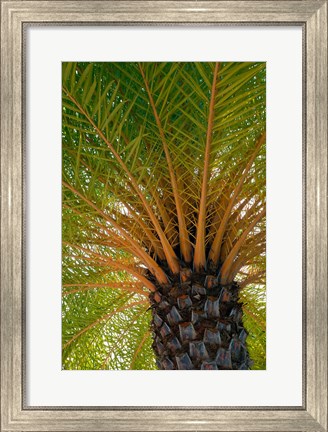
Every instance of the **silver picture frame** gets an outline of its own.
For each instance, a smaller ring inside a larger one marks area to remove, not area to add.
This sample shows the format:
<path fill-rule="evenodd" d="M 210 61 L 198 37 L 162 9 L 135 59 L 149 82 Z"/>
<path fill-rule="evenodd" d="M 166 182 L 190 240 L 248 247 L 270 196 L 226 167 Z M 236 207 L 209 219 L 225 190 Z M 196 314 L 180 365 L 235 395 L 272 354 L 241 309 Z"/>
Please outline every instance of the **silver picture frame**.
<path fill-rule="evenodd" d="M 92 1 L 68 0 L 48 1 L 36 0 L 1 0 L 1 430 L 5 432 L 14 431 L 235 431 L 327 431 L 327 309 L 327 75 L 327 1 L 311 0 L 187 1 L 96 0 Z M 25 78 L 25 30 L 28 25 L 59 25 L 173 25 L 264 25 L 277 26 L 286 25 L 301 26 L 303 34 L 303 285 L 303 403 L 301 407 L 52 407 L 28 407 L 25 402 L 26 383 L 25 374 L 25 348 L 28 343 L 25 336 L 25 211 L 27 195 L 25 189 Z"/>

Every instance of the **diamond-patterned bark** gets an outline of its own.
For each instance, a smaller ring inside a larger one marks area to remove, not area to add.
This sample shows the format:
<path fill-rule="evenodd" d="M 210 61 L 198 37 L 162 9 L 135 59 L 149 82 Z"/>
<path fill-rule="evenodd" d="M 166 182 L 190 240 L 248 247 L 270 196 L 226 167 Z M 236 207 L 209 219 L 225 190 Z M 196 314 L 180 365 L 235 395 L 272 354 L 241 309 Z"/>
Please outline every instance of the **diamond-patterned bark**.
<path fill-rule="evenodd" d="M 213 275 L 203 275 L 192 273 L 191 269 L 187 268 L 182 270 L 179 278 L 170 285 L 162 286 L 157 286 L 157 291 L 150 296 L 152 304 L 153 317 L 152 328 L 154 336 L 153 348 L 156 353 L 158 368 L 168 370 L 188 370 L 192 369 L 205 370 L 249 369 L 250 363 L 246 345 L 247 334 L 242 323 L 242 311 L 241 306 L 238 302 L 238 285 L 220 286 L 218 278 Z"/>

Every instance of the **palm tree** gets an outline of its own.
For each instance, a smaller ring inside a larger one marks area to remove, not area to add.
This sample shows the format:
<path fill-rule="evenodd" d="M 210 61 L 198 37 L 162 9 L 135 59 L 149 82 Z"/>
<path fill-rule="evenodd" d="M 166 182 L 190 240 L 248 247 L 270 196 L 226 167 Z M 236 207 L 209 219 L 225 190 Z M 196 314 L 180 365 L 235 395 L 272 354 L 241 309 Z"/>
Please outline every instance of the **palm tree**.
<path fill-rule="evenodd" d="M 265 92 L 266 88 L 265 63 L 228 62 L 216 63 L 63 63 L 62 82 L 63 214 L 62 218 L 63 256 L 62 276 L 63 284 L 62 320 L 63 349 L 62 360 L 64 369 L 265 369 Z"/>

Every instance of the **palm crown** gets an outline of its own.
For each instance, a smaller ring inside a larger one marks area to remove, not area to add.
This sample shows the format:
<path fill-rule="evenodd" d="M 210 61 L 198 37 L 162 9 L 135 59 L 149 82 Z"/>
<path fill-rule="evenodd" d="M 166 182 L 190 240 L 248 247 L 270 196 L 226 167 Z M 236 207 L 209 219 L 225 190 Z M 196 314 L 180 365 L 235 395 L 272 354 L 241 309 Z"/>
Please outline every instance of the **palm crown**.
<path fill-rule="evenodd" d="M 63 367 L 67 369 L 125 369 L 186 368 L 185 356 L 193 369 L 215 364 L 209 358 L 214 349 L 208 338 L 213 329 L 207 322 L 214 317 L 220 353 L 232 350 L 232 367 L 240 364 L 231 344 L 245 327 L 248 333 L 247 348 L 252 362 L 242 363 L 262 370 L 265 364 L 265 63 L 84 63 L 63 63 L 63 125 L 62 129 L 63 163 Z M 237 298 L 231 297 L 231 307 L 221 301 L 217 314 L 208 311 L 223 295 L 223 291 L 237 293 Z M 230 334 L 224 337 L 231 314 L 240 304 L 243 317 L 231 319 Z M 166 320 L 171 332 L 169 337 L 156 327 L 156 319 Z M 196 336 L 184 339 L 182 321 L 190 323 Z M 194 317 L 200 305 L 205 311 L 205 330 Z M 160 346 L 170 344 L 177 337 L 179 347 L 172 348 L 169 358 Z M 197 284 L 203 286 L 204 291 L 194 292 Z M 200 332 L 206 343 L 199 342 Z M 246 347 L 245 336 L 241 337 L 242 344 Z"/>

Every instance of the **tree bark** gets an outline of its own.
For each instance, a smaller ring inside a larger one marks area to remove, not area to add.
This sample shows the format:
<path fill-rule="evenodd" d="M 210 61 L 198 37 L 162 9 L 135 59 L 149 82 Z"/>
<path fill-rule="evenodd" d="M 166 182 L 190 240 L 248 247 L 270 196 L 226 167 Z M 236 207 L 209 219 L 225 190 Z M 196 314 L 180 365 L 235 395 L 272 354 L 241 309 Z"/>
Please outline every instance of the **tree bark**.
<path fill-rule="evenodd" d="M 246 344 L 247 333 L 242 323 L 242 306 L 238 300 L 239 296 L 239 287 L 237 283 L 224 286 L 220 284 L 219 279 L 215 274 L 195 273 L 187 267 L 181 271 L 179 276 L 172 277 L 172 283 L 164 285 L 156 284 L 156 291 L 150 295 L 152 314 L 153 348 L 155 352 L 159 369 L 172 370 L 237 370 L 250 368 L 250 361 Z"/>

